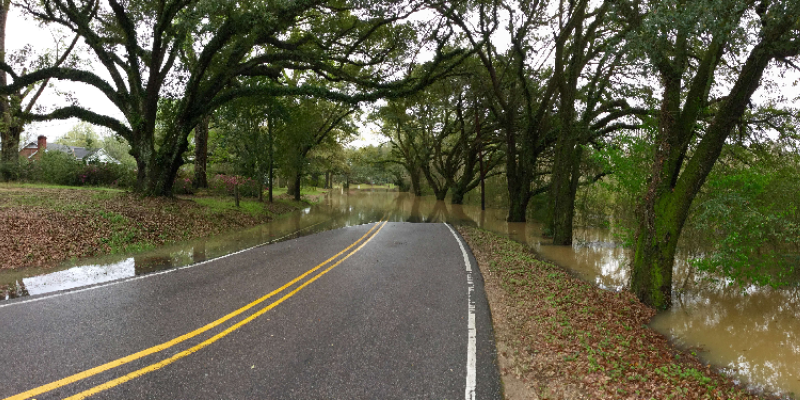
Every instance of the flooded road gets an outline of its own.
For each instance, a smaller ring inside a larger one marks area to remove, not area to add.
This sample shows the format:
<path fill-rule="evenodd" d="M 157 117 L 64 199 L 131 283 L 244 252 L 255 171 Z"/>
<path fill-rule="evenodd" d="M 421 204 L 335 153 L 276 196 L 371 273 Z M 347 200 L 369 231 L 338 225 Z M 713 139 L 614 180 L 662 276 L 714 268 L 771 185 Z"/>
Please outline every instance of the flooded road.
<path fill-rule="evenodd" d="M 606 229 L 576 229 L 574 246 L 552 246 L 542 235 L 542 226 L 537 223 L 506 223 L 506 210 L 494 209 L 483 212 L 477 207 L 452 205 L 436 201 L 431 197 L 415 197 L 405 193 L 354 191 L 349 194 L 335 191 L 317 206 L 280 217 L 268 224 L 231 234 L 176 245 L 134 255 L 88 260 L 78 265 L 65 265 L 48 274 L 9 281 L 9 277 L 0 277 L 0 284 L 13 283 L 7 298 L 39 294 L 101 283 L 189 265 L 267 243 L 306 235 L 321 231 L 373 222 L 386 218 L 394 222 L 445 222 L 477 226 L 527 244 L 544 257 L 575 272 L 580 277 L 608 290 L 619 290 L 628 283 L 628 251 L 617 245 L 611 232 Z M 673 308 L 656 316 L 650 326 L 673 339 L 679 346 L 695 350 L 703 360 L 724 369 L 738 380 L 774 392 L 800 394 L 800 289 L 776 290 L 753 288 L 742 291 L 719 279 L 705 279 L 691 274 L 685 259 L 678 260 L 674 277 L 676 286 Z"/>

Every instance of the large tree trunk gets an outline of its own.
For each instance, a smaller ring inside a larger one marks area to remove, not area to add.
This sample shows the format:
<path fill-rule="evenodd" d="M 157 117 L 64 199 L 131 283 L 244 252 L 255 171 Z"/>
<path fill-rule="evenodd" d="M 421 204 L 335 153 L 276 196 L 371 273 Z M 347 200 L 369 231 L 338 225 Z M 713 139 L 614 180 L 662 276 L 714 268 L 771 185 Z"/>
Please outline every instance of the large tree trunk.
<path fill-rule="evenodd" d="M 530 197 L 529 190 L 512 189 L 512 186 L 518 186 L 516 185 L 509 185 L 509 210 L 507 220 L 507 222 L 526 222 L 526 212 Z"/>
<path fill-rule="evenodd" d="M 573 236 L 574 205 L 579 181 L 580 166 L 582 155 L 582 148 L 578 146 L 573 132 L 564 132 L 556 145 L 550 194 L 551 200 L 551 208 L 548 218 L 548 226 L 553 237 L 553 245 L 571 245 Z"/>
<path fill-rule="evenodd" d="M 208 140 L 210 116 L 205 116 L 195 128 L 195 150 L 194 173 L 194 188 L 207 188 L 208 186 L 206 169 L 207 165 L 208 151 Z"/>
<path fill-rule="evenodd" d="M 294 181 L 294 200 L 299 202 L 300 200 L 301 202 L 301 184 L 302 174 L 299 172 L 295 174 Z"/>
<path fill-rule="evenodd" d="M 0 166 L 11 168 L 15 167 L 18 162 L 19 156 L 19 145 L 21 129 L 15 131 L 15 128 L 12 102 L 10 96 L 0 96 L 0 139 L 2 139 L 0 153 Z M 11 4 L 11 0 L 0 0 L 0 61 L 6 63 L 6 29 L 7 19 Z M 0 86 L 4 86 L 8 83 L 6 71 L 0 71 Z M 12 178 L 9 176 L 2 177 L 6 179 Z"/>
<path fill-rule="evenodd" d="M 135 191 L 141 193 L 145 193 L 147 188 L 148 166 L 155 153 L 152 139 L 152 135 L 148 135 L 135 131 L 130 142 L 131 148 L 130 152 L 136 161 L 137 165 L 137 180 L 135 188 Z"/>
<path fill-rule="evenodd" d="M 140 165 L 139 180 L 143 179 L 142 193 L 149 196 L 171 196 L 175 178 L 179 169 L 184 163 L 183 156 L 188 147 L 188 136 L 191 130 L 186 128 L 190 124 L 179 124 L 170 132 L 157 152 L 149 149 L 153 149 L 152 139 L 153 135 L 142 135 L 138 144 L 140 146 L 139 154 L 146 163 L 144 177 Z M 145 156 L 148 151 L 151 155 L 149 158 Z"/>
<path fill-rule="evenodd" d="M 12 125 L 0 131 L 2 142 L 2 162 L 5 163 L 16 164 L 19 160 L 19 152 L 20 138 L 23 131 L 22 127 L 16 125 Z"/>
<path fill-rule="evenodd" d="M 518 165 L 513 159 L 514 155 L 510 153 L 506 164 L 507 172 L 506 174 L 509 206 L 509 210 L 507 218 L 507 222 L 526 222 L 526 213 L 528 204 L 531 196 L 530 189 L 530 181 L 526 174 L 517 172 L 525 166 Z"/>
<path fill-rule="evenodd" d="M 296 186 L 296 182 L 293 175 L 288 178 L 290 179 L 286 179 L 286 184 L 287 190 L 286 194 L 289 196 L 294 196 L 295 192 L 299 192 L 299 190 Z"/>
<path fill-rule="evenodd" d="M 462 205 L 464 201 L 465 191 L 460 185 L 455 187 L 454 187 L 452 191 L 451 192 L 451 204 L 456 205 Z"/>
<path fill-rule="evenodd" d="M 445 198 L 449 189 L 447 183 L 441 183 L 435 180 L 435 178 L 429 168 L 423 168 L 424 174 L 429 185 L 434 192 L 435 197 L 437 201 L 443 201 Z"/>
<path fill-rule="evenodd" d="M 667 309 L 671 304 L 672 271 L 677 244 L 691 205 L 717 160 L 728 136 L 742 116 L 752 95 L 759 85 L 764 70 L 772 58 L 769 45 L 759 43 L 752 51 L 729 95 L 723 101 L 690 158 L 685 163 L 696 116 L 685 121 L 686 115 L 698 115 L 702 103 L 684 107 L 680 110 L 682 85 L 679 76 L 664 78 L 665 92 L 659 117 L 659 129 L 656 140 L 656 149 L 650 181 L 642 203 L 637 211 L 639 224 L 634 241 L 634 255 L 632 263 L 631 289 L 644 303 L 659 309 Z M 683 119 L 675 119 L 679 114 Z"/>
<path fill-rule="evenodd" d="M 422 196 L 421 177 L 421 172 L 417 169 L 409 170 L 409 173 L 412 187 L 412 191 L 415 196 Z"/>
<path fill-rule="evenodd" d="M 159 157 L 149 164 L 146 169 L 146 178 L 144 194 L 150 196 L 160 196 L 171 197 L 175 179 L 178 169 L 182 164 L 182 160 L 178 161 L 171 158 L 161 158 Z"/>
<path fill-rule="evenodd" d="M 658 309 L 667 309 L 671 304 L 672 277 L 675 252 L 682 228 L 686 218 L 686 212 L 673 200 L 675 196 L 668 192 L 659 191 L 648 198 L 638 211 L 639 224 L 637 230 L 634 247 L 634 256 L 631 280 L 631 288 L 641 301 Z"/>

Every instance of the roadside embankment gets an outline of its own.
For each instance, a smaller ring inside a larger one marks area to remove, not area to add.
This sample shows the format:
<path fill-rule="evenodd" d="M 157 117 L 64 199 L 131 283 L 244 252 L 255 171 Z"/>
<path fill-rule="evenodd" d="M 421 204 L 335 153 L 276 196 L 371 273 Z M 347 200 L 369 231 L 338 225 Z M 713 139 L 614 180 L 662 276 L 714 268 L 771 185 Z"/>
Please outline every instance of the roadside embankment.
<path fill-rule="evenodd" d="M 681 351 L 673 347 L 665 337 L 646 326 L 656 312 L 639 302 L 632 293 L 605 291 L 579 279 L 560 267 L 540 260 L 524 245 L 472 227 L 459 227 L 459 231 L 472 249 L 483 275 L 491 310 L 505 395 L 508 400 L 529 399 L 764 399 L 734 385 L 731 380 L 697 359 L 690 350 Z"/>
<path fill-rule="evenodd" d="M 65 260 L 145 249 L 178 241 L 208 236 L 236 229 L 246 228 L 270 221 L 275 216 L 309 206 L 308 202 L 297 203 L 280 197 L 273 204 L 252 199 L 242 199 L 238 208 L 234 206 L 234 199 L 209 196 L 182 196 L 178 198 L 148 198 L 118 190 L 81 188 L 81 189 L 2 184 L 0 188 L 0 270 L 20 270 L 53 266 Z M 318 195 L 310 201 L 320 201 Z"/>

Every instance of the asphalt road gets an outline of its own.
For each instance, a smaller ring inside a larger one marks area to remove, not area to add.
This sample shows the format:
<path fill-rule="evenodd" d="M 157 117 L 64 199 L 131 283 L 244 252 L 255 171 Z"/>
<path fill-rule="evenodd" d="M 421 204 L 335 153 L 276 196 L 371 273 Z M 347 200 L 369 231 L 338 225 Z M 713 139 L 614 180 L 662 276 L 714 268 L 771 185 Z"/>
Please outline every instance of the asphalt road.
<path fill-rule="evenodd" d="M 488 307 L 475 261 L 462 239 L 446 224 L 385 223 L 345 228 L 261 247 L 191 267 L 99 287 L 9 301 L 0 303 L 0 398 L 7 399 L 337 399 L 499 399 L 501 395 Z"/>

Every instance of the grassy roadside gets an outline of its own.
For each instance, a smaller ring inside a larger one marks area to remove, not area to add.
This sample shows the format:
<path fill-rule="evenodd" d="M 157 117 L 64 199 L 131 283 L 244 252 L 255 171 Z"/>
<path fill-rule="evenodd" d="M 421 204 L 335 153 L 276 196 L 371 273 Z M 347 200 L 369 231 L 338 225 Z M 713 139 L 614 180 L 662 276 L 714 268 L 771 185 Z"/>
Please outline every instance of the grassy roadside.
<path fill-rule="evenodd" d="M 730 379 L 717 373 L 711 366 L 703 365 L 690 351 L 680 351 L 671 346 L 665 337 L 650 329 L 646 325 L 655 313 L 641 303 L 630 293 L 605 291 L 579 279 L 563 269 L 538 259 L 523 245 L 473 227 L 459 227 L 460 232 L 472 249 L 483 275 L 493 321 L 499 361 L 506 399 L 764 399 L 733 385 Z"/>
<path fill-rule="evenodd" d="M 0 271 L 6 273 L 45 268 L 66 260 L 99 255 L 141 250 L 173 242 L 207 236 L 268 222 L 275 216 L 306 207 L 312 202 L 320 200 L 325 193 L 321 191 L 308 192 L 299 204 L 282 195 L 272 204 L 250 199 L 241 199 L 241 207 L 235 208 L 233 199 L 210 196 L 182 196 L 174 199 L 146 198 L 119 190 L 107 189 L 70 188 L 42 185 L 22 185 L 0 184 Z"/>

